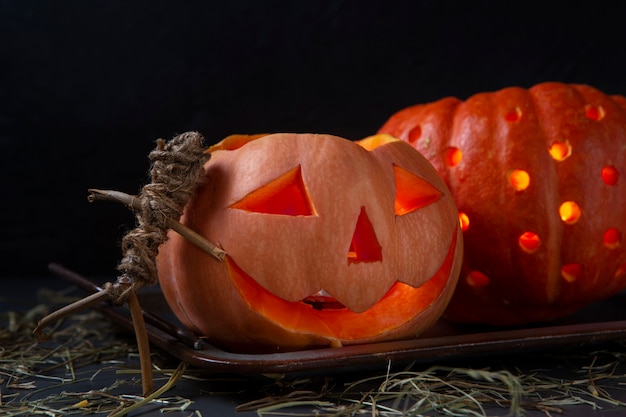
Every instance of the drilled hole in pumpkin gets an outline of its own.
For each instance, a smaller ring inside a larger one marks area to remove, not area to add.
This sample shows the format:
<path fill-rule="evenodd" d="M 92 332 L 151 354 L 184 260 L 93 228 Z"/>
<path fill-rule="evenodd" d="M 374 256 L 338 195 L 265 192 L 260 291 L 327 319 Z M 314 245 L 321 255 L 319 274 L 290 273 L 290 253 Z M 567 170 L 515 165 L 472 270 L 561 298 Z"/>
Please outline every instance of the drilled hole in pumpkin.
<path fill-rule="evenodd" d="M 489 284 L 490 280 L 488 276 L 478 271 L 471 271 L 466 278 L 466 282 L 469 286 L 477 288 L 485 286 Z"/>
<path fill-rule="evenodd" d="M 441 198 L 442 193 L 427 181 L 405 169 L 394 164 L 396 194 L 394 204 L 395 214 L 399 216 L 407 214 L 431 204 L 435 202 Z"/>
<path fill-rule="evenodd" d="M 417 125 L 409 131 L 408 136 L 408 142 L 414 145 L 420 138 L 422 134 L 421 126 Z"/>
<path fill-rule="evenodd" d="M 604 183 L 608 185 L 615 185 L 617 182 L 619 178 L 619 173 L 615 167 L 611 166 L 606 166 L 602 168 L 601 172 L 601 176 Z"/>
<path fill-rule="evenodd" d="M 463 232 L 467 231 L 469 228 L 470 222 L 469 218 L 467 214 L 463 212 L 459 212 L 459 217 L 460 227 Z"/>
<path fill-rule="evenodd" d="M 621 245 L 621 235 L 620 231 L 615 228 L 610 228 L 605 231 L 603 238 L 603 242 L 606 247 L 610 249 L 615 249 Z"/>
<path fill-rule="evenodd" d="M 443 154 L 444 162 L 448 167 L 453 167 L 457 165 L 461 162 L 462 158 L 462 154 L 461 150 L 455 147 L 449 147 L 445 149 Z"/>
<path fill-rule="evenodd" d="M 508 180 L 510 185 L 517 191 L 522 191 L 529 187 L 530 181 L 530 177 L 527 171 L 517 169 L 515 170 L 511 170 L 508 174 Z"/>
<path fill-rule="evenodd" d="M 279 214 L 293 216 L 308 216 L 315 215 L 315 211 L 303 181 L 300 165 L 263 186 L 249 193 L 243 198 L 230 206 L 230 208 L 265 214 Z"/>
<path fill-rule="evenodd" d="M 522 233 L 518 239 L 518 243 L 521 249 L 528 253 L 534 253 L 539 247 L 541 243 L 541 239 L 536 233 L 529 231 Z"/>
<path fill-rule="evenodd" d="M 588 119 L 596 121 L 598 121 L 604 118 L 605 114 L 605 112 L 602 106 L 599 106 L 588 104 L 585 107 L 585 115 Z"/>
<path fill-rule="evenodd" d="M 626 275 L 626 263 L 624 263 L 618 268 L 614 275 L 614 279 L 620 279 Z"/>
<path fill-rule="evenodd" d="M 579 219 L 581 215 L 581 210 L 579 206 L 575 202 L 571 201 L 567 201 L 560 205 L 559 212 L 562 221 L 568 224 L 572 224 L 576 223 Z"/>
<path fill-rule="evenodd" d="M 348 252 L 348 263 L 373 262 L 382 261 L 382 249 L 377 238 L 372 224 L 367 215 L 364 207 L 362 207 L 358 217 L 355 229 Z"/>
<path fill-rule="evenodd" d="M 576 263 L 567 264 L 562 266 L 561 271 L 561 275 L 564 280 L 569 283 L 572 283 L 581 278 L 583 274 L 583 268 L 581 264 Z"/>
<path fill-rule="evenodd" d="M 571 155 L 572 149 L 569 141 L 555 141 L 550 145 L 549 151 L 550 155 L 557 161 L 562 161 L 566 159 Z"/>
<path fill-rule="evenodd" d="M 513 123 L 518 121 L 521 119 L 522 113 L 521 109 L 519 107 L 515 107 L 517 108 L 512 109 L 506 113 L 504 117 L 507 122 Z"/>

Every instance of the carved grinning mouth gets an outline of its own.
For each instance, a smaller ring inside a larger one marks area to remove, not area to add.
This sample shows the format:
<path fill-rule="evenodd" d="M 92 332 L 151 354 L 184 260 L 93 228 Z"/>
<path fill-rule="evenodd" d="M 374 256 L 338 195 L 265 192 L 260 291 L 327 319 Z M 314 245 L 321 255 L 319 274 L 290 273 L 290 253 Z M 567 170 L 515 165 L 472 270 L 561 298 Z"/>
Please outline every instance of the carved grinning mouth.
<path fill-rule="evenodd" d="M 313 309 L 317 310 L 334 309 L 340 309 L 347 308 L 326 291 L 322 289 L 318 292 L 309 296 L 302 300 L 303 303 L 311 305 Z"/>
<path fill-rule="evenodd" d="M 438 272 L 418 289 L 397 280 L 384 296 L 372 308 L 357 314 L 323 290 L 308 296 L 301 301 L 289 302 L 269 292 L 238 266 L 232 258 L 226 257 L 230 277 L 241 295 L 250 308 L 283 328 L 293 331 L 316 334 L 345 340 L 373 337 L 408 322 L 425 310 L 438 298 L 446 286 L 453 263 L 457 236 L 454 232 L 448 255 Z M 317 211 L 306 187 L 301 165 L 296 167 L 250 193 L 228 207 L 232 209 L 269 215 L 296 216 L 318 216 Z M 392 209 L 396 216 L 404 216 L 438 201 L 444 195 L 425 179 L 392 163 L 395 180 L 395 201 Z M 382 262 L 382 250 L 365 207 L 361 207 L 350 246 L 346 248 L 346 259 L 347 263 Z"/>
<path fill-rule="evenodd" d="M 236 264 L 229 256 L 225 258 L 232 281 L 249 308 L 281 327 L 296 332 L 317 334 L 323 336 L 347 340 L 373 337 L 410 321 L 433 304 L 445 289 L 454 263 L 457 235 L 454 231 L 448 253 L 440 268 L 431 278 L 418 288 L 396 281 L 384 296 L 372 308 L 360 313 L 356 313 L 344 306 L 329 294 L 320 291 L 307 297 L 301 301 L 290 302 L 275 295 L 264 288 Z"/>

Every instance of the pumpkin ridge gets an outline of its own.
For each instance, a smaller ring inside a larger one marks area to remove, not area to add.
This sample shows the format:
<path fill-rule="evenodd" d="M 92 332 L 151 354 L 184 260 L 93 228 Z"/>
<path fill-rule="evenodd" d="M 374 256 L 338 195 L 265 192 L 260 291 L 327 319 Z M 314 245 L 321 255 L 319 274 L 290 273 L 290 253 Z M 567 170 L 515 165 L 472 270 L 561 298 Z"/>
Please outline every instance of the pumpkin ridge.
<path fill-rule="evenodd" d="M 446 129 L 445 133 L 448 133 L 441 139 L 436 139 L 436 143 L 440 144 L 439 148 L 435 150 L 438 155 L 443 155 L 445 144 L 452 144 L 455 136 L 456 125 L 452 123 L 452 126 Z M 458 114 L 465 102 L 459 99 L 451 97 L 443 100 L 450 101 L 453 105 L 449 118 L 454 121 L 458 120 Z M 437 169 L 438 172 L 446 184 L 451 188 L 457 185 L 452 183 L 453 177 L 451 170 Z M 444 166 L 446 162 L 441 162 Z M 439 167 L 443 167 L 440 163 Z M 416 145 L 415 143 L 415 148 L 418 149 Z"/>
<path fill-rule="evenodd" d="M 565 228 L 563 223 L 556 214 L 559 212 L 560 200 L 564 197 L 559 193 L 546 193 L 546 210 L 543 215 L 547 220 L 547 230 L 552 232 L 542 238 L 548 251 L 546 258 L 547 263 L 545 273 L 546 284 L 544 289 L 547 303 L 551 303 L 558 299 L 562 291 L 565 282 L 561 277 L 561 269 L 563 254 L 563 249 L 560 243 L 563 239 Z M 529 90 L 536 109 L 535 113 L 540 127 L 538 131 L 542 134 L 547 150 L 557 140 L 570 140 L 561 135 L 555 136 L 554 132 L 562 132 L 555 126 L 563 123 L 563 118 L 553 116 L 554 109 L 548 103 L 545 96 L 547 89 L 550 94 L 555 94 L 567 88 L 563 83 L 551 83 L 534 87 Z M 548 151 L 542 155 L 548 161 L 542 165 L 548 167 L 547 172 L 544 172 L 543 177 L 547 183 L 555 182 L 561 186 L 559 168 L 563 169 L 562 165 L 551 156 Z M 583 107 L 585 101 L 581 94 L 577 92 L 578 104 Z M 575 91 L 572 87 L 570 90 Z"/>
<path fill-rule="evenodd" d="M 502 228 L 505 232 L 497 235 L 504 239 L 497 244 L 503 247 L 511 246 L 508 242 L 520 242 L 507 251 L 499 251 L 502 264 L 516 265 L 516 273 L 512 276 L 511 293 L 524 293 L 529 290 L 523 286 L 522 280 L 514 279 L 530 268 L 536 268 L 530 273 L 547 279 L 544 288 L 538 291 L 544 293 L 543 297 L 551 302 L 558 291 L 558 281 L 556 289 L 550 278 L 552 274 L 544 270 L 540 262 L 529 262 L 529 256 L 553 261 L 552 256 L 538 251 L 551 248 L 549 239 L 544 239 L 537 234 L 543 231 L 543 220 L 547 219 L 549 225 L 552 218 L 551 208 L 556 202 L 545 202 L 539 199 L 545 195 L 537 192 L 546 180 L 544 164 L 526 160 L 525 155 L 529 149 L 536 150 L 539 146 L 540 152 L 536 158 L 551 162 L 543 148 L 545 132 L 537 115 L 537 107 L 532 94 L 527 90 L 517 87 L 509 87 L 489 95 L 493 100 L 488 107 L 492 110 L 488 117 L 498 126 L 487 136 L 495 138 L 492 148 L 498 153 L 494 160 L 499 165 L 493 174 L 499 179 L 496 188 L 500 193 L 497 201 L 502 202 L 507 210 L 501 222 L 491 226 Z M 529 185 L 518 190 L 512 186 L 507 173 L 520 170 L 528 175 Z M 529 131 L 536 131 L 540 134 L 526 140 Z M 522 217 L 524 221 L 513 223 L 508 220 Z M 547 194 L 549 199 L 554 196 Z M 509 115 L 514 111 L 514 116 Z"/>

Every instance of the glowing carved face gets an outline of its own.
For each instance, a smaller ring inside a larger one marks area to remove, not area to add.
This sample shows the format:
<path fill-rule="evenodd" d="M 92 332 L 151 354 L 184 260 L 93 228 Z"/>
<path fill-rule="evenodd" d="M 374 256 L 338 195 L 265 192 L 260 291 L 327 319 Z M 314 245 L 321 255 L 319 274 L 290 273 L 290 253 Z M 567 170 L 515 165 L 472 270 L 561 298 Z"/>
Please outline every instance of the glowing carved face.
<path fill-rule="evenodd" d="M 272 344 L 289 348 L 330 342 L 349 343 L 411 336 L 438 318 L 438 312 L 425 314 L 446 303 L 456 280 L 457 258 L 461 250 L 457 214 L 446 187 L 422 157 L 401 142 L 378 138 L 364 141 L 361 146 L 343 139 L 321 135 L 285 135 L 270 136 L 215 153 L 207 166 L 208 182 L 188 208 L 182 221 L 223 248 L 229 254 L 224 265 L 208 259 L 174 236 L 175 255 L 162 262 L 161 281 L 166 297 L 181 320 L 191 328 L 227 344 Z M 220 309 L 210 300 L 198 301 L 199 294 L 218 294 L 229 305 Z M 239 342 L 221 334 L 226 332 L 239 331 Z"/>

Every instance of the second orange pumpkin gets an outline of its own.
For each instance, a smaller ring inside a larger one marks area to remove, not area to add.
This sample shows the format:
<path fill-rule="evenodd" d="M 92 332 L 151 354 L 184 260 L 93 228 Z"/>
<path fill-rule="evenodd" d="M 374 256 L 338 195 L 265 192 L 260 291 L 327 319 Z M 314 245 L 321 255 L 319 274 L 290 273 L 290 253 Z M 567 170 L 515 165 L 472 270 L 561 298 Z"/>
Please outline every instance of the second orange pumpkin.
<path fill-rule="evenodd" d="M 513 87 L 494 92 L 477 94 L 464 101 L 454 98 L 445 98 L 433 103 L 409 107 L 394 114 L 379 131 L 404 139 L 427 157 L 447 183 L 458 206 L 465 244 L 464 266 L 457 291 L 445 315 L 455 320 L 499 324 L 516 324 L 547 320 L 567 315 L 588 304 L 612 296 L 626 287 L 626 98 L 619 96 L 609 96 L 590 86 L 543 83 L 528 89 Z"/>

